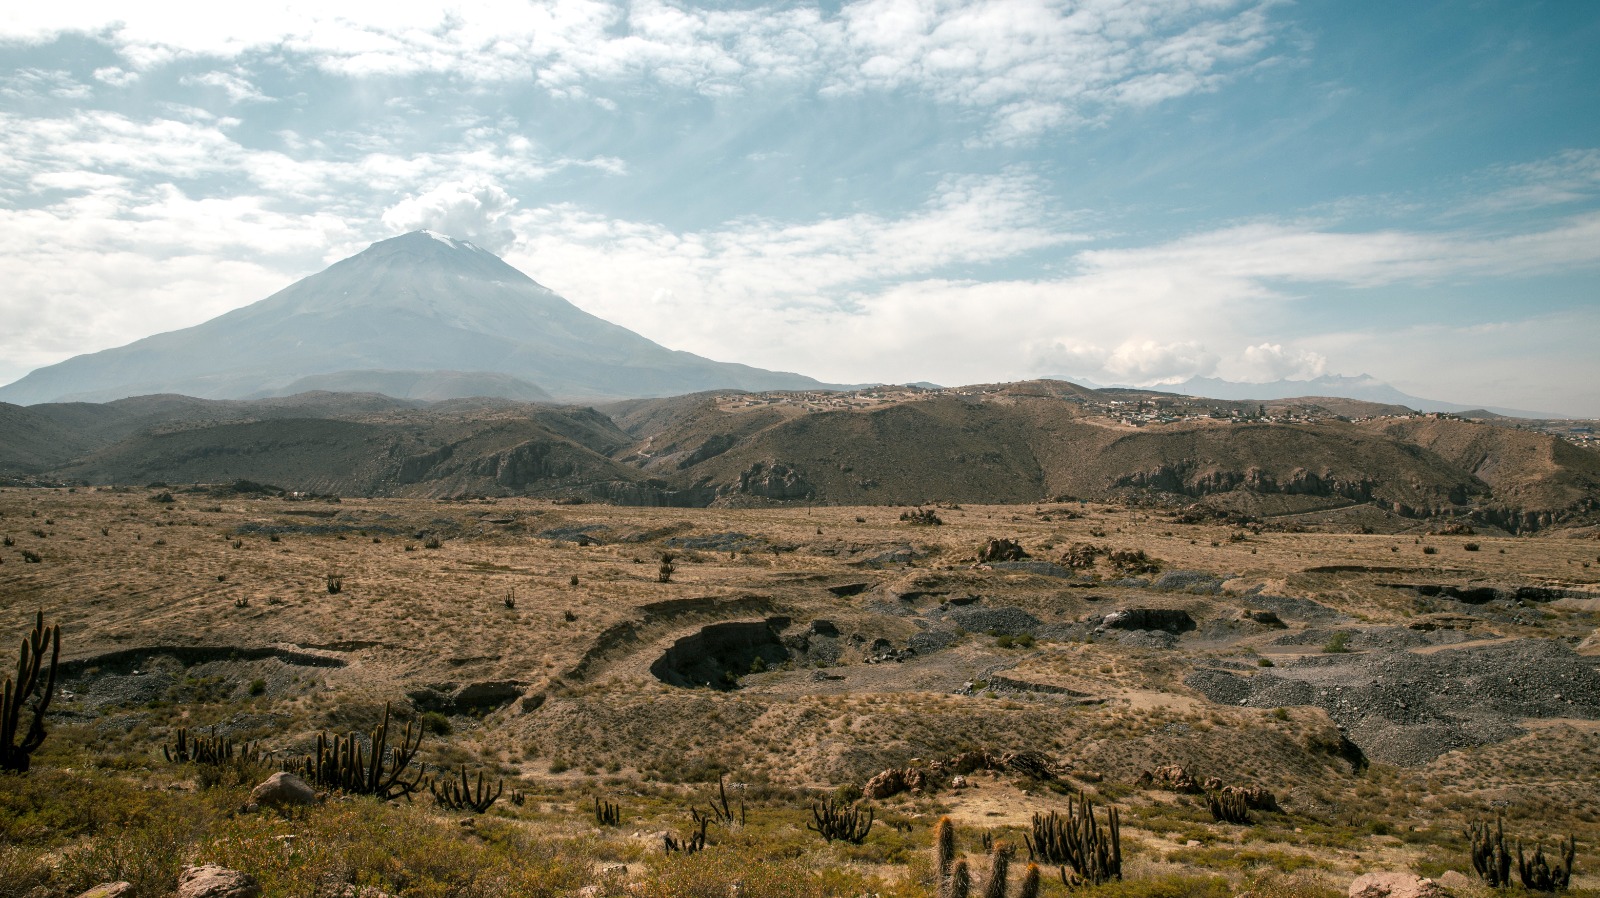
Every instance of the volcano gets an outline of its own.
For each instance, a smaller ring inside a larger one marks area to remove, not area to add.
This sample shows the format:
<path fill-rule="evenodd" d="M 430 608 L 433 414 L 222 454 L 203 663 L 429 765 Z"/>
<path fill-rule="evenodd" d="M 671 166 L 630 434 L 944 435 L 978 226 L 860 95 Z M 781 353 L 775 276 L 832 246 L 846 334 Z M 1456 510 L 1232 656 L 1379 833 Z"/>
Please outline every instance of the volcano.
<path fill-rule="evenodd" d="M 131 396 L 164 393 L 216 399 L 260 398 L 313 390 L 385 392 L 398 398 L 438 399 L 470 396 L 585 401 L 677 395 L 711 389 L 802 390 L 828 387 L 806 376 L 715 361 L 667 347 L 585 312 L 481 247 L 429 231 L 417 231 L 379 242 L 260 301 L 189 328 L 147 337 L 125 346 L 76 357 L 35 371 L 0 390 L 0 400 L 24 405 L 66 401 L 104 402 Z"/>

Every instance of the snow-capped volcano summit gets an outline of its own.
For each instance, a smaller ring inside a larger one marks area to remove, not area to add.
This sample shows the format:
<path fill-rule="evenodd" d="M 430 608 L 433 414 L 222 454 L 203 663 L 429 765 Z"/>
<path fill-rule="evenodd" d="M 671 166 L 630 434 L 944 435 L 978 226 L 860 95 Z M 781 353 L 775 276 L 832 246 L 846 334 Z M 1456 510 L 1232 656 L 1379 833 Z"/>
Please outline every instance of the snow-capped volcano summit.
<path fill-rule="evenodd" d="M 155 335 L 115 349 L 80 356 L 35 371 L 0 390 L 0 400 L 22 404 L 69 400 L 102 401 L 153 393 L 177 393 L 206 398 L 240 398 L 286 394 L 305 389 L 340 389 L 341 384 L 440 382 L 440 374 L 460 392 L 530 398 L 543 390 L 561 399 L 580 400 L 672 395 L 717 388 L 810 389 L 824 386 L 811 378 L 716 361 L 666 348 L 624 328 L 590 315 L 479 246 L 430 231 L 416 231 L 379 242 L 262 300 L 187 329 Z"/>

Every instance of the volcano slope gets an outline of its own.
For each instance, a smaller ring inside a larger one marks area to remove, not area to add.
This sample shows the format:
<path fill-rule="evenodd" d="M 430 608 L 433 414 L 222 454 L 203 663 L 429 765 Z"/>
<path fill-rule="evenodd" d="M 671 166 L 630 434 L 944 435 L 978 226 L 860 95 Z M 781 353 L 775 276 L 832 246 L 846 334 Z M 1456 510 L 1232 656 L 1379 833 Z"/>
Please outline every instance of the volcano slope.
<path fill-rule="evenodd" d="M 1468 871 L 1463 823 L 1504 813 L 1509 831 L 1528 841 L 1575 833 L 1579 888 L 1594 888 L 1600 823 L 1600 586 L 1593 538 L 1273 531 L 1190 521 L 1177 512 L 1092 502 L 930 507 L 912 524 L 899 507 L 627 508 L 536 499 L 296 499 L 235 487 L 0 489 L 0 639 L 22 636 L 38 608 L 62 627 L 63 675 L 35 770 L 0 789 L 1 879 L 68 896 L 115 872 L 156 894 L 178 863 L 217 859 L 263 878 L 271 895 L 367 884 L 395 894 L 561 894 L 594 884 L 596 894 L 725 894 L 735 880 L 752 895 L 932 895 L 925 851 L 934 819 L 948 813 L 972 855 L 985 835 L 1019 844 L 1032 813 L 1062 810 L 1077 789 L 1120 808 L 1128 894 L 1332 894 L 1365 870 Z M 231 780 L 161 758 L 178 727 L 256 741 L 281 758 L 308 751 L 318 732 L 371 728 L 385 707 L 429 729 L 418 760 L 433 770 L 482 770 L 512 791 L 469 827 L 427 800 L 392 808 L 349 797 L 283 818 L 234 813 L 246 796 Z M 926 789 L 871 798 L 880 823 L 862 846 L 823 842 L 805 829 L 816 797 L 852 798 L 889 767 L 925 776 Z M 1200 796 L 1153 788 L 1141 774 L 1180 764 L 1198 781 L 1269 789 L 1278 810 L 1255 810 L 1251 826 L 1214 823 Z M 683 833 L 724 774 L 747 820 L 711 828 L 711 848 L 692 859 L 661 853 L 661 832 Z M 625 826 L 595 827 L 594 797 L 621 802 Z M 1014 539 L 1022 552 L 979 561 L 993 538 Z M 100 809 L 84 820 L 62 811 L 66 801 Z M 140 844 L 141 867 L 113 848 Z"/>

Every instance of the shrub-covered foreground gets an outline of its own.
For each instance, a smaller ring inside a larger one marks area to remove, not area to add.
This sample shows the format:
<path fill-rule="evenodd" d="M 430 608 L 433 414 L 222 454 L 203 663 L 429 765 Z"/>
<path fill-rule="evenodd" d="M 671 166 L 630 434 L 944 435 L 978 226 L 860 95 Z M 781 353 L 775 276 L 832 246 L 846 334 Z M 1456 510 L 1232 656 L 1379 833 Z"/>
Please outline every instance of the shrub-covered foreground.
<path fill-rule="evenodd" d="M 183 865 L 214 862 L 256 876 L 267 898 L 354 895 L 363 885 L 406 898 L 482 898 L 586 894 L 646 898 L 812 898 L 876 895 L 885 898 L 931 898 L 926 829 L 919 826 L 910 834 L 882 827 L 864 847 L 822 843 L 772 808 L 746 826 L 721 830 L 708 850 L 692 855 L 662 854 L 653 828 L 598 829 L 580 803 L 547 802 L 481 816 L 440 813 L 428 803 L 383 802 L 361 797 L 338 798 L 294 812 L 241 811 L 249 796 L 245 786 L 174 787 L 142 770 L 50 767 L 0 780 L 0 898 L 70 898 L 101 882 L 127 880 L 140 898 L 170 896 Z M 1261 895 L 1329 897 L 1337 893 L 1309 881 L 1277 876 L 1264 880 L 1181 874 L 1157 874 L 1075 892 L 1105 898 L 1225 898 L 1249 887 Z M 1047 882 L 1044 894 L 1065 894 L 1061 884 Z"/>

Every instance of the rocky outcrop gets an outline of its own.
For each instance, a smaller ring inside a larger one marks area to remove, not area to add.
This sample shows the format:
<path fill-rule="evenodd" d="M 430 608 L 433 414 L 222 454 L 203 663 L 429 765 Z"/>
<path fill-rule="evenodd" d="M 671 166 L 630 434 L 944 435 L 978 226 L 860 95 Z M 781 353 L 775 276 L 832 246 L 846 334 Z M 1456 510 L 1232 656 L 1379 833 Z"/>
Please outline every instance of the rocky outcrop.
<path fill-rule="evenodd" d="M 817 489 L 796 468 L 781 462 L 758 462 L 740 474 L 736 493 L 773 500 L 807 500 L 816 498 Z"/>
<path fill-rule="evenodd" d="M 1196 623 L 1186 610 L 1176 609 L 1133 608 L 1114 611 L 1107 614 L 1099 621 L 1100 626 L 1110 629 L 1153 631 L 1162 631 L 1179 634 L 1196 629 Z"/>

